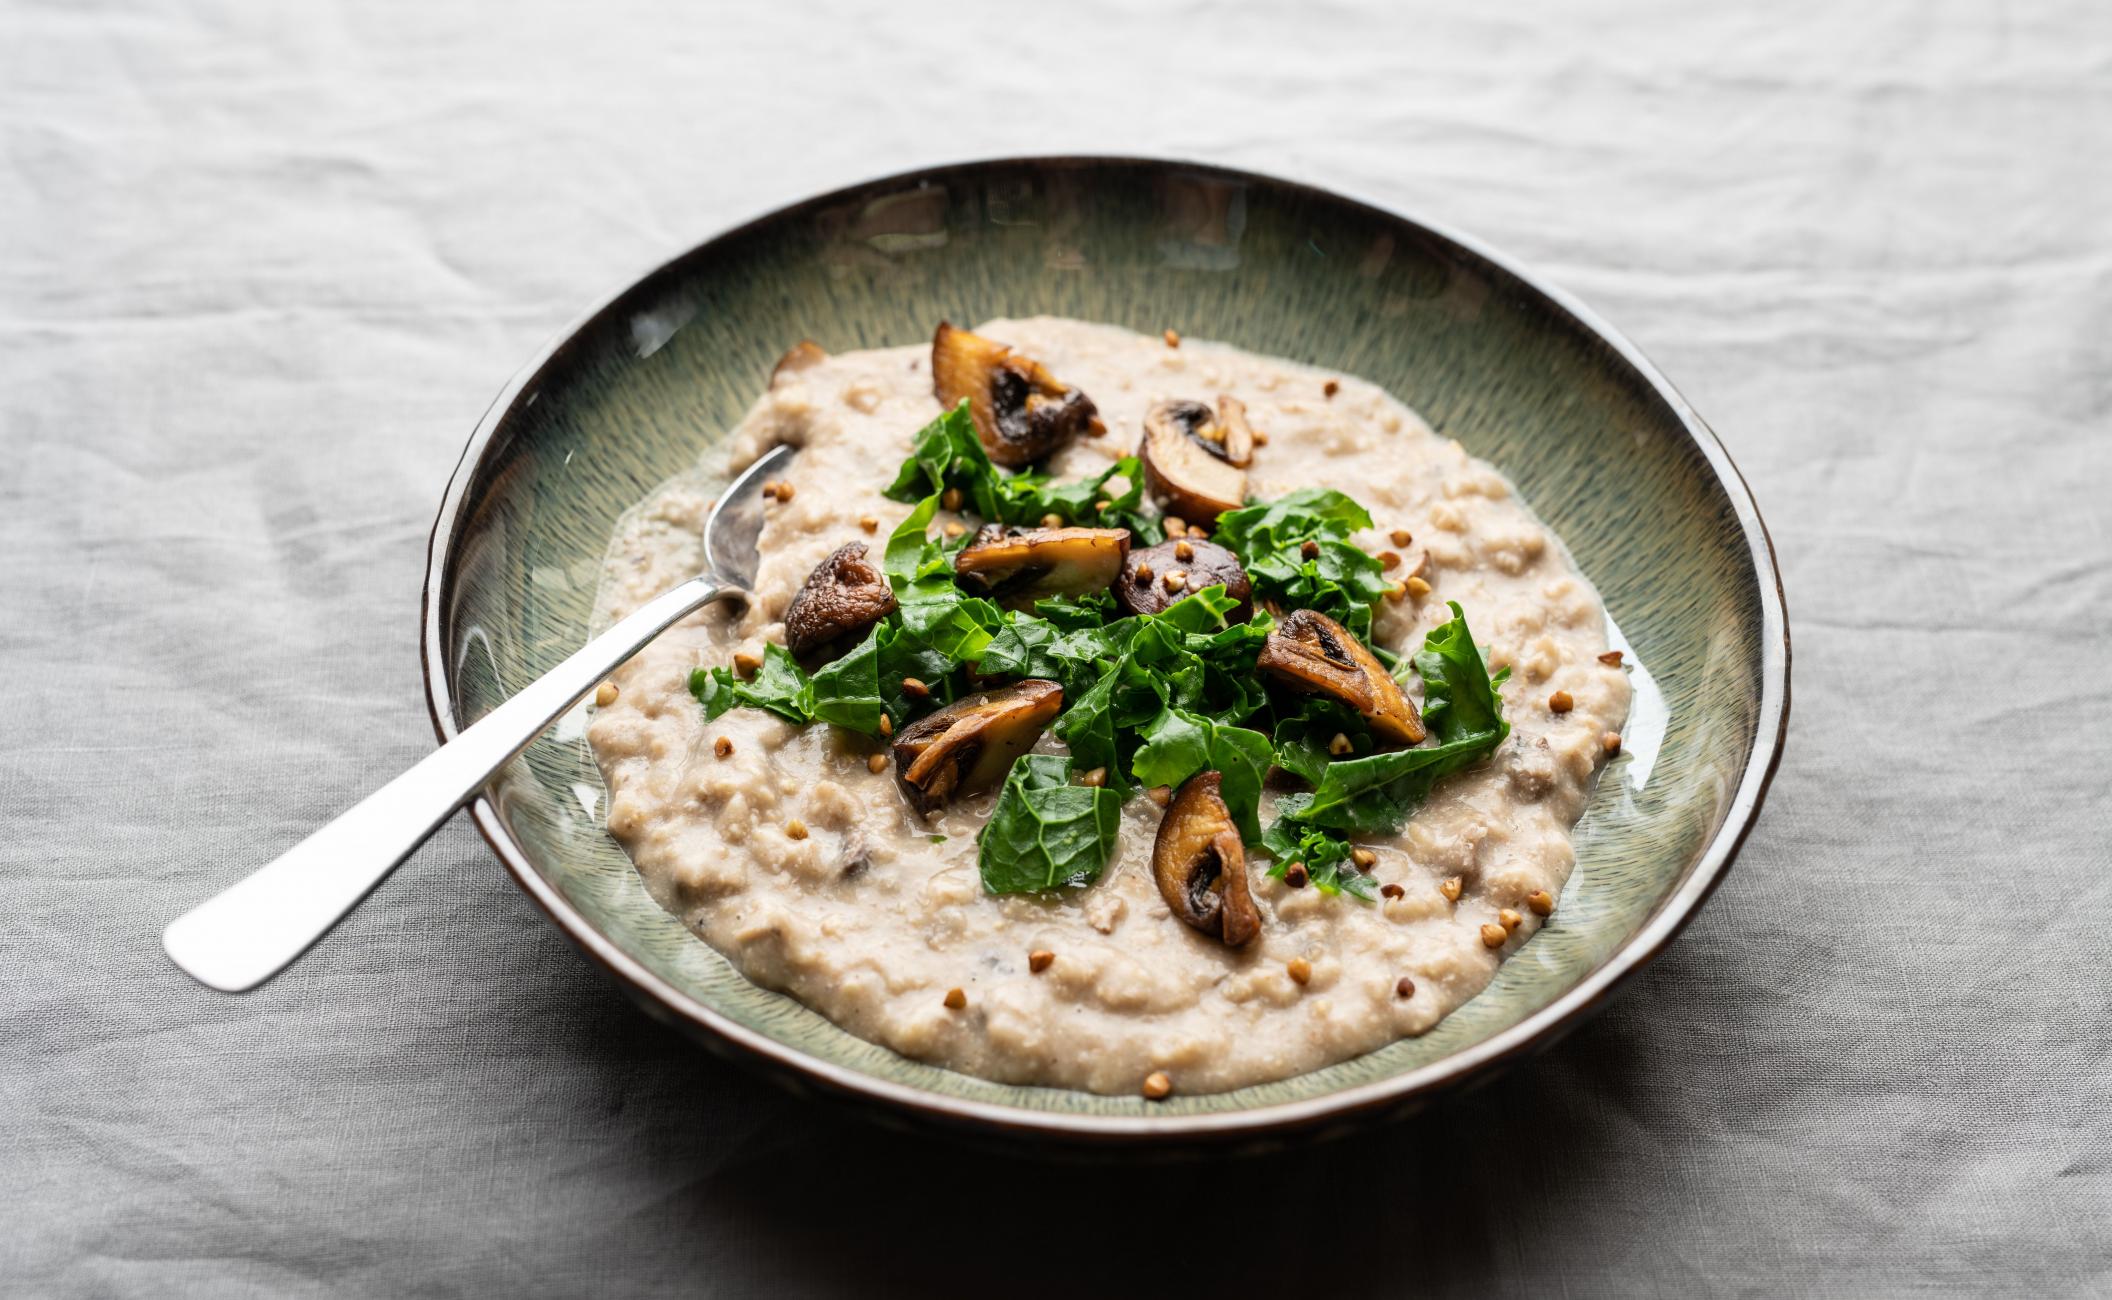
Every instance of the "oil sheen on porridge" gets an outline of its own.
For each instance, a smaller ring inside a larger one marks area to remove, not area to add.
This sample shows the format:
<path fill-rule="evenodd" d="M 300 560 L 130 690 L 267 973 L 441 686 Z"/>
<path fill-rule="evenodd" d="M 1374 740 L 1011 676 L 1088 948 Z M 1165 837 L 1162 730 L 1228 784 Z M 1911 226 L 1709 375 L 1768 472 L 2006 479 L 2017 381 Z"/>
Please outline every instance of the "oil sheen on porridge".
<path fill-rule="evenodd" d="M 1160 399 L 1237 397 L 1267 442 L 1254 453 L 1247 491 L 1264 500 L 1307 486 L 1344 490 L 1369 509 L 1377 526 L 1357 543 L 1402 556 L 1388 571 L 1410 594 L 1378 604 L 1373 642 L 1407 653 L 1459 603 L 1492 668 L 1511 667 L 1502 695 L 1512 734 L 1487 762 L 1443 779 L 1397 837 L 1359 842 L 1374 853 L 1375 902 L 1293 888 L 1248 865 L 1262 932 L 1238 949 L 1180 923 L 1160 895 L 1149 864 L 1162 809 L 1142 795 L 1125 804 L 1116 853 L 1097 884 L 1053 894 L 990 896 L 979 882 L 976 837 L 997 795 L 975 794 L 927 817 L 912 811 L 870 739 L 821 724 L 801 729 L 757 709 L 737 708 L 710 722 L 687 687 L 690 673 L 783 640 L 786 607 L 816 564 L 848 541 L 879 546 L 911 508 L 881 495 L 919 430 L 938 415 L 927 345 L 837 355 L 779 373 L 711 465 L 663 487 L 626 516 L 610 548 L 597 615 L 617 618 L 696 571 L 712 484 L 780 442 L 797 445 L 787 500 L 767 502 L 755 602 L 710 608 L 669 630 L 615 675 L 587 730 L 609 789 L 608 821 L 655 898 L 756 982 L 792 995 L 851 1032 L 910 1057 L 996 1080 L 1132 1094 L 1156 1071 L 1185 1092 L 1217 1091 L 1292 1076 L 1426 1031 L 1482 988 L 1558 900 L 1573 863 L 1570 833 L 1629 708 L 1629 682 L 1610 649 L 1598 596 L 1499 473 L 1441 437 L 1381 389 L 1355 379 L 1189 339 L 1178 343 L 1065 319 L 990 321 L 975 332 L 1013 345 L 1097 403 L 1107 436 L 1078 439 L 1047 466 L 1059 478 L 1095 474 L 1136 448 L 1145 410 Z"/>

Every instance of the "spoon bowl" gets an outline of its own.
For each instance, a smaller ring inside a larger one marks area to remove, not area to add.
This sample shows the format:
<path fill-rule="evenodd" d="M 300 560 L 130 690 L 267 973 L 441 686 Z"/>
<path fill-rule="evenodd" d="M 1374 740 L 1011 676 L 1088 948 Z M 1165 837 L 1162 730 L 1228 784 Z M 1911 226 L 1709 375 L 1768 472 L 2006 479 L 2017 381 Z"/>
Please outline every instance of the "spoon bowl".
<path fill-rule="evenodd" d="M 781 444 L 768 450 L 737 476 L 715 500 L 705 526 L 703 538 L 704 575 L 743 595 L 754 581 L 759 558 L 758 541 L 763 522 L 761 486 L 782 474 L 796 455 L 796 448 Z"/>

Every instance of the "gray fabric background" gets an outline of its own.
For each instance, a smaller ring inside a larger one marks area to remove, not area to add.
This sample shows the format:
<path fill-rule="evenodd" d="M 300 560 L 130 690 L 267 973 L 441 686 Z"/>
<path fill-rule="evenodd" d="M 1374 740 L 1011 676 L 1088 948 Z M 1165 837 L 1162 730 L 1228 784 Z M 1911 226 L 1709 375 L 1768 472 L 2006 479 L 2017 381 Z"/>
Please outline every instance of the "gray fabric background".
<path fill-rule="evenodd" d="M 1038 24 L 981 6 L 489 4 L 0 1 L 0 761 L 0 1291 L 12 1295 L 808 1295 L 973 1289 L 987 1294 L 1472 1292 L 1608 1295 L 2112 1293 L 2112 998 L 2106 977 L 2112 711 L 2112 11 L 2101 3 L 1385 5 L 1081 7 Z M 1525 1069 L 1391 1133 L 1259 1162 L 1143 1171 L 1056 1169 L 932 1148 L 803 1108 L 647 1023 L 565 945 L 458 820 L 292 974 L 242 1000 L 201 992 L 163 962 L 156 929 L 429 749 L 414 639 L 427 528 L 463 438 L 512 368 L 604 289 L 736 218 L 849 179 L 943 157 L 1069 148 L 1178 152 L 1331 181 L 1477 231 L 1581 293 L 1649 350 L 1723 435 L 1774 527 L 1796 640 L 1795 714 L 1786 762 L 1745 855 L 1697 924 L 1601 1018 Z"/>

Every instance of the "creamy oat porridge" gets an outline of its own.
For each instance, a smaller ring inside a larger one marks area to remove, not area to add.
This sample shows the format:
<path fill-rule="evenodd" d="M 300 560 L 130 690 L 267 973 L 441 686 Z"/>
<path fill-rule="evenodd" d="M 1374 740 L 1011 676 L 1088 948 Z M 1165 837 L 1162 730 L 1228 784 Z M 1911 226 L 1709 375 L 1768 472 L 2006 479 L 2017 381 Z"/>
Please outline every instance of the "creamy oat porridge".
<path fill-rule="evenodd" d="M 1569 836 L 1627 713 L 1630 689 L 1595 592 L 1501 477 L 1372 384 L 1207 343 L 1041 317 L 941 332 L 936 344 L 831 356 L 802 344 L 699 479 L 670 482 L 627 516 L 611 546 L 598 614 L 616 618 L 695 571 L 712 481 L 782 441 L 802 448 L 768 498 L 754 603 L 710 608 L 663 635 L 604 686 L 587 733 L 609 786 L 608 822 L 655 897 L 756 982 L 788 992 L 855 1034 L 915 1058 L 991 1079 L 1144 1095 L 1221 1090 L 1295 1075 L 1426 1031 L 1476 992 L 1554 910 L 1574 860 Z"/>

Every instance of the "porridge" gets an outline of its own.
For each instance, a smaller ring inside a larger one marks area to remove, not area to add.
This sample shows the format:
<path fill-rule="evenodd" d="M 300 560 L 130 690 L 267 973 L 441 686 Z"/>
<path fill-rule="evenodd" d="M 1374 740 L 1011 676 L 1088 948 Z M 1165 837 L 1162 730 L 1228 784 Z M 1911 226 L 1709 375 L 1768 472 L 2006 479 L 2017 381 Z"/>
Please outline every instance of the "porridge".
<path fill-rule="evenodd" d="M 657 900 L 756 982 L 792 995 L 851 1032 L 910 1057 L 990 1079 L 1158 1097 L 1280 1080 L 1426 1031 L 1480 990 L 1554 910 L 1574 860 L 1569 836 L 1627 713 L 1630 688 L 1595 592 L 1503 478 L 1372 384 L 1222 347 L 1048 317 L 941 330 L 935 344 L 828 356 L 809 343 L 790 351 L 722 454 L 736 470 L 780 442 L 801 448 L 767 496 L 754 601 L 709 607 L 661 636 L 602 687 L 587 734 L 609 788 L 608 822 Z M 616 618 L 697 571 L 711 490 L 679 478 L 629 513 L 610 548 L 598 615 Z"/>

